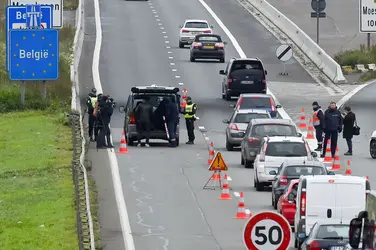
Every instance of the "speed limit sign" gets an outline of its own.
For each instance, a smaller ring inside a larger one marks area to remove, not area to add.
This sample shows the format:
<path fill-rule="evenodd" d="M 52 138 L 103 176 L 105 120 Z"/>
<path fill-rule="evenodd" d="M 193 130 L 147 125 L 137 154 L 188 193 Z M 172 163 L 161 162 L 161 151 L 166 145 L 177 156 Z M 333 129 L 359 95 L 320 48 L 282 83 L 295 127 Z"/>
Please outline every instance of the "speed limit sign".
<path fill-rule="evenodd" d="M 244 243 L 248 250 L 268 250 L 273 249 L 280 250 L 284 250 L 288 249 L 290 243 L 291 237 L 291 230 L 289 222 L 281 215 L 277 213 L 273 212 L 261 212 L 251 217 L 247 223 L 244 228 L 243 235 L 243 239 Z"/>

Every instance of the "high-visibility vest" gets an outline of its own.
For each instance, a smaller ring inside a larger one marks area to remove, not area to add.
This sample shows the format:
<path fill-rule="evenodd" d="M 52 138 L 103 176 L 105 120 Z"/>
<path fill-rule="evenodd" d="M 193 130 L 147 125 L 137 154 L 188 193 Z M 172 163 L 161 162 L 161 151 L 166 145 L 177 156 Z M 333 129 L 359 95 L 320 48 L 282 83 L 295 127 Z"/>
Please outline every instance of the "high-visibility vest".
<path fill-rule="evenodd" d="M 194 118 L 197 116 L 193 115 L 187 114 L 190 113 L 193 111 L 193 107 L 195 104 L 193 103 L 191 104 L 186 104 L 185 111 L 186 112 L 185 117 L 187 119 Z"/>
<path fill-rule="evenodd" d="M 95 108 L 95 106 L 97 102 L 98 98 L 96 97 L 90 97 L 92 107 Z"/>
<path fill-rule="evenodd" d="M 318 126 L 320 125 L 320 121 L 318 117 L 318 112 L 323 110 L 321 109 L 319 109 L 313 113 L 313 126 Z"/>

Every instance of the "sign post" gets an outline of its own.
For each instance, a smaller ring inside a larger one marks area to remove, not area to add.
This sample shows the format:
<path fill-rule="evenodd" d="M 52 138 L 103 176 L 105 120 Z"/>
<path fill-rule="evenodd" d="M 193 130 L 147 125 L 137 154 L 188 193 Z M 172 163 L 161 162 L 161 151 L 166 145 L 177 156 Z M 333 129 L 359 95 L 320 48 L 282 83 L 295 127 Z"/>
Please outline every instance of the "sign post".
<path fill-rule="evenodd" d="M 248 250 L 269 250 L 273 249 L 278 250 L 285 250 L 289 248 L 292 233 L 289 222 L 281 215 L 277 213 L 273 212 L 262 212 L 252 216 L 246 224 L 243 231 L 243 241 Z"/>
<path fill-rule="evenodd" d="M 360 4 L 359 11 L 360 9 L 359 16 L 359 23 L 360 27 L 359 28 L 359 32 L 363 33 L 367 33 L 367 48 L 370 49 L 371 45 L 371 33 L 375 33 L 376 31 L 376 4 L 374 0 L 360 0 L 359 3 Z"/>
<path fill-rule="evenodd" d="M 288 75 L 288 73 L 286 71 L 286 62 L 291 59 L 293 55 L 292 46 L 287 44 L 283 44 L 279 46 L 278 46 L 276 50 L 276 55 L 279 60 L 283 62 L 283 66 L 284 66 L 283 72 L 280 73 L 280 75 Z"/>
<path fill-rule="evenodd" d="M 326 1 L 324 0 L 311 0 L 311 7 L 314 12 L 311 12 L 311 18 L 316 18 L 316 23 L 317 23 L 316 27 L 317 31 L 317 37 L 316 41 L 318 45 L 319 43 L 319 32 L 320 28 L 319 21 L 320 18 L 326 18 L 326 13 L 322 11 L 324 11 L 326 7 Z"/>

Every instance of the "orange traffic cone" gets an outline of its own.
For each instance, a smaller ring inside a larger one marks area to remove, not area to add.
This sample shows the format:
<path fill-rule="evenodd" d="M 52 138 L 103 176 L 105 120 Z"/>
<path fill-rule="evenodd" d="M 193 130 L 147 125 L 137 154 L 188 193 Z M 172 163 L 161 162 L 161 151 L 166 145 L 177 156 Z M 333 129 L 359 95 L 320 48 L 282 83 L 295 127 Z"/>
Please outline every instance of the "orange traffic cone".
<path fill-rule="evenodd" d="M 208 165 L 210 166 L 212 162 L 212 159 L 213 161 L 215 155 L 214 148 L 214 144 L 212 141 L 210 144 L 209 152 Z"/>
<path fill-rule="evenodd" d="M 218 199 L 223 200 L 231 200 L 231 198 L 230 194 L 228 181 L 227 177 L 227 173 L 226 175 L 225 173 L 222 187 L 222 192 L 220 198 Z"/>
<path fill-rule="evenodd" d="M 340 164 L 339 158 L 337 161 L 337 158 L 334 158 L 334 159 L 331 170 L 340 170 L 341 169 Z"/>
<path fill-rule="evenodd" d="M 312 117 L 309 121 L 308 132 L 306 138 L 307 139 L 315 139 L 314 132 L 313 122 Z"/>
<path fill-rule="evenodd" d="M 338 145 L 336 148 L 336 152 L 334 158 L 335 160 L 340 161 L 339 150 Z"/>
<path fill-rule="evenodd" d="M 221 179 L 221 177 L 220 173 L 219 173 L 216 171 L 215 171 L 211 178 L 212 181 L 220 181 Z"/>
<path fill-rule="evenodd" d="M 127 143 L 125 138 L 125 134 L 123 129 L 122 134 L 121 140 L 120 142 L 120 146 L 119 153 L 124 154 L 128 154 Z"/>
<path fill-rule="evenodd" d="M 325 163 L 329 163 L 333 162 L 333 159 L 331 153 L 331 143 L 330 139 L 328 139 L 327 144 L 326 150 L 325 152 L 325 156 L 323 162 Z"/>
<path fill-rule="evenodd" d="M 352 173 L 351 167 L 350 164 L 350 160 L 348 160 L 347 163 L 346 172 L 345 170 L 345 175 L 351 175 Z"/>
<path fill-rule="evenodd" d="M 302 108 L 302 114 L 300 118 L 299 130 L 300 129 L 307 129 L 306 118 L 304 108 Z"/>
<path fill-rule="evenodd" d="M 183 94 L 182 99 L 185 99 L 186 101 L 187 95 L 187 90 L 185 87 L 183 90 Z"/>
<path fill-rule="evenodd" d="M 236 216 L 233 218 L 238 219 L 248 219 L 248 217 L 245 211 L 244 195 L 243 192 L 240 192 L 240 194 L 238 206 L 238 210 Z"/>

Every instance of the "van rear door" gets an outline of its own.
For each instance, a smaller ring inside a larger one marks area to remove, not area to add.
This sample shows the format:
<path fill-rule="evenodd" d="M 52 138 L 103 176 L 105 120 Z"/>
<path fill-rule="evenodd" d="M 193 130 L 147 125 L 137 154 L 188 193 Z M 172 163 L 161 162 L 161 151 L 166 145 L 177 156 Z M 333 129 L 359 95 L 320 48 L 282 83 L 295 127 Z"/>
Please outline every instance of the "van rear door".
<path fill-rule="evenodd" d="M 306 235 L 308 235 L 312 227 L 316 222 L 320 220 L 324 220 L 328 219 L 328 209 L 331 209 L 332 213 L 332 218 L 335 217 L 336 199 L 335 200 L 336 192 L 336 187 L 334 184 L 327 181 L 320 180 L 316 181 L 313 179 L 307 181 L 306 202 Z"/>
<path fill-rule="evenodd" d="M 366 210 L 366 193 L 365 180 L 364 182 L 342 183 L 338 183 L 334 186 L 336 186 L 336 197 L 335 195 L 336 203 L 336 211 L 335 213 L 337 218 L 344 220 L 350 220 L 358 216 L 359 212 Z"/>

